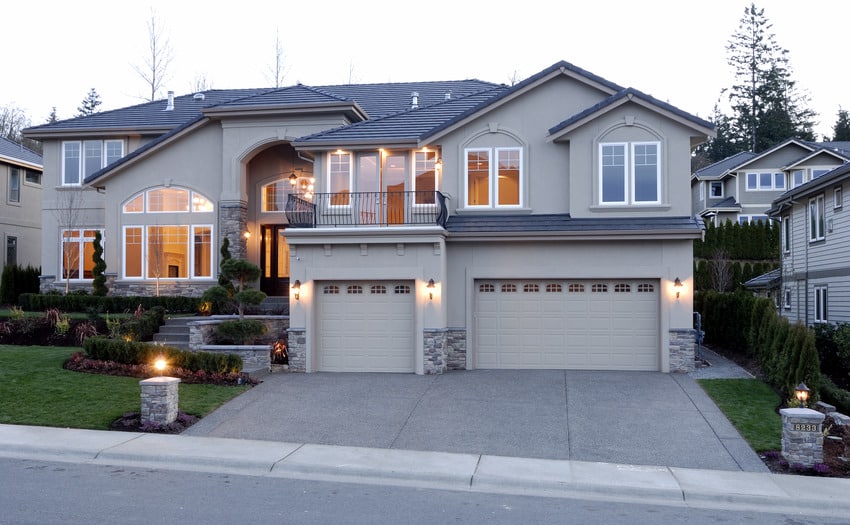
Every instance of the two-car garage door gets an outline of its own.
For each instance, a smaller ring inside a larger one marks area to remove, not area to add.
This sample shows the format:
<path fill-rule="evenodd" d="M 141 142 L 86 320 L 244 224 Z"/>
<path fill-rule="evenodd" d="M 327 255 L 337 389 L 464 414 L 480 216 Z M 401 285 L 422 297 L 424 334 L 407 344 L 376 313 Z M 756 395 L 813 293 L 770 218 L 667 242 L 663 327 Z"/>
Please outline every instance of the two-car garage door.
<path fill-rule="evenodd" d="M 476 368 L 500 368 L 504 369 L 535 368 L 611 370 L 659 370 L 659 293 L 658 280 L 488 280 L 475 282 L 475 300 Z"/>

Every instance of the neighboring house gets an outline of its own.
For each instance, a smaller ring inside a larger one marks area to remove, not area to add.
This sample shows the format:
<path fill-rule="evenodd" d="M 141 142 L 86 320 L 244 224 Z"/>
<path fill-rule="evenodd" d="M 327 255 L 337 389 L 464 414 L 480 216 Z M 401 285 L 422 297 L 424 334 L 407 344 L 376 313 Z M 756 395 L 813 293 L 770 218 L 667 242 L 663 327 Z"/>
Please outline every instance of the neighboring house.
<path fill-rule="evenodd" d="M 768 298 L 772 299 L 775 305 L 779 307 L 781 299 L 781 268 L 775 268 L 775 269 L 753 278 L 743 283 L 744 288 L 752 291 L 756 296 Z"/>
<path fill-rule="evenodd" d="M 844 188 L 850 188 L 850 164 L 846 164 L 787 192 L 774 201 L 768 213 L 772 219 L 779 219 L 781 226 L 782 253 L 780 313 L 792 321 L 799 321 L 809 325 L 828 322 L 850 322 L 850 223 L 850 218 L 843 202 Z"/>
<path fill-rule="evenodd" d="M 3 196 L 0 207 L 0 240 L 5 248 L 0 257 L 0 273 L 7 263 L 38 268 L 41 263 L 41 238 L 42 156 L 13 141 L 0 137 L 0 190 Z"/>
<path fill-rule="evenodd" d="M 740 222 L 767 221 L 766 211 L 774 200 L 787 191 L 822 175 L 828 171 L 850 160 L 850 142 L 812 142 L 795 139 L 789 139 L 759 154 L 748 152 L 739 153 L 696 171 L 691 178 L 691 189 L 694 214 L 718 224 L 727 220 Z"/>
<path fill-rule="evenodd" d="M 59 238 L 70 252 L 88 252 L 93 231 L 102 231 L 112 294 L 153 293 L 157 286 L 171 293 L 198 294 L 216 282 L 221 238 L 228 237 L 234 257 L 245 257 L 262 267 L 261 290 L 290 300 L 288 347 L 291 370 L 309 371 L 374 371 L 432 373 L 465 368 L 538 368 L 685 371 L 693 368 L 692 292 L 693 240 L 702 236 L 703 223 L 692 216 L 688 183 L 691 151 L 714 133 L 712 124 L 638 91 L 617 85 L 566 62 L 560 62 L 511 87 L 478 81 L 372 84 L 249 90 L 214 90 L 29 129 L 27 135 L 44 141 L 47 187 L 45 219 L 70 196 L 78 197 L 79 218 L 69 223 L 53 220 L 44 231 L 43 288 L 60 287 L 66 278 L 81 286 L 89 285 L 90 270 L 84 261 L 66 271 Z"/>

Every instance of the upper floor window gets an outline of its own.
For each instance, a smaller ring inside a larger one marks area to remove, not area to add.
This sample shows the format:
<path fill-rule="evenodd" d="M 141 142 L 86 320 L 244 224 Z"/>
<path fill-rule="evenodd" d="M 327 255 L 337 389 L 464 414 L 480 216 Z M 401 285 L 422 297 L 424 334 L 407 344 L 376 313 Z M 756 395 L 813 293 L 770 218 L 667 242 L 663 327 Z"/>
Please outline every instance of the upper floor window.
<path fill-rule="evenodd" d="M 262 212 L 279 212 L 284 211 L 287 197 L 292 191 L 293 185 L 287 180 L 280 180 L 262 186 L 261 197 L 262 205 Z"/>
<path fill-rule="evenodd" d="M 710 181 L 710 198 L 723 198 L 723 183 L 720 181 Z"/>
<path fill-rule="evenodd" d="M 67 141 L 62 143 L 63 168 L 62 185 L 79 185 L 87 177 L 122 157 L 124 153 L 124 144 L 122 140 L 87 140 L 83 141 Z"/>
<path fill-rule="evenodd" d="M 739 224 L 745 224 L 761 222 L 767 222 L 768 218 L 766 215 L 739 215 L 738 220 Z"/>
<path fill-rule="evenodd" d="M 350 194 L 352 190 L 352 169 L 351 154 L 346 152 L 335 152 L 329 154 L 328 161 L 328 182 L 327 186 L 331 195 L 330 205 L 345 206 L 350 205 Z"/>
<path fill-rule="evenodd" d="M 12 166 L 9 171 L 8 186 L 8 192 L 7 199 L 9 203 L 20 203 L 21 170 Z"/>
<path fill-rule="evenodd" d="M 785 175 L 781 172 L 748 172 L 746 175 L 746 189 L 749 191 L 772 191 L 785 189 Z"/>
<path fill-rule="evenodd" d="M 791 251 L 792 234 L 791 223 L 791 215 L 787 215 L 781 218 L 781 228 L 783 249 L 785 253 L 790 253 Z"/>
<path fill-rule="evenodd" d="M 600 184 L 600 204 L 655 204 L 660 203 L 661 172 L 660 167 L 660 142 L 606 143 L 600 144 Z"/>
<path fill-rule="evenodd" d="M 133 197 L 124 203 L 122 210 L 125 213 L 140 213 L 149 212 L 153 213 L 168 212 L 186 213 L 191 212 L 212 212 L 214 207 L 211 201 L 199 193 L 184 188 L 168 187 L 160 187 L 148 190 Z"/>
<path fill-rule="evenodd" d="M 522 163 L 522 148 L 478 148 L 466 150 L 465 160 L 466 206 L 471 207 L 517 207 L 522 205 L 523 198 L 522 189 L 524 181 Z"/>
<path fill-rule="evenodd" d="M 834 209 L 839 209 L 843 207 L 843 192 L 842 187 L 836 187 L 834 190 Z"/>
<path fill-rule="evenodd" d="M 415 192 L 415 204 L 435 204 L 435 198 L 437 186 L 437 175 L 436 171 L 437 163 L 437 153 L 434 151 L 418 151 L 414 153 L 414 167 L 413 188 Z"/>
<path fill-rule="evenodd" d="M 791 172 L 790 180 L 792 189 L 805 183 L 821 176 L 830 171 L 831 171 L 831 168 L 809 168 L 805 169 L 798 169 Z"/>
<path fill-rule="evenodd" d="M 822 240 L 826 237 L 824 231 L 825 225 L 824 195 L 819 196 L 809 200 L 810 227 L 810 242 Z"/>
<path fill-rule="evenodd" d="M 25 178 L 25 182 L 30 184 L 41 185 L 42 176 L 41 172 L 36 171 L 32 170 L 26 170 Z"/>

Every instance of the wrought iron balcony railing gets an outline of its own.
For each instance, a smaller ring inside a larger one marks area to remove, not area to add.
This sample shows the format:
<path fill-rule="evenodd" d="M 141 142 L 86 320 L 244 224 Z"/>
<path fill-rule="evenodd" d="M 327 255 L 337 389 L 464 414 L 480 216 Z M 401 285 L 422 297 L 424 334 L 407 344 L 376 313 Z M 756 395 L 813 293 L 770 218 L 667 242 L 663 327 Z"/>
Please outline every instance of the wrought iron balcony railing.
<path fill-rule="evenodd" d="M 439 191 L 409 191 L 400 192 L 313 193 L 310 197 L 292 194 L 288 196 L 285 211 L 290 227 L 384 226 L 427 225 L 445 225 L 447 219 L 446 196 Z"/>

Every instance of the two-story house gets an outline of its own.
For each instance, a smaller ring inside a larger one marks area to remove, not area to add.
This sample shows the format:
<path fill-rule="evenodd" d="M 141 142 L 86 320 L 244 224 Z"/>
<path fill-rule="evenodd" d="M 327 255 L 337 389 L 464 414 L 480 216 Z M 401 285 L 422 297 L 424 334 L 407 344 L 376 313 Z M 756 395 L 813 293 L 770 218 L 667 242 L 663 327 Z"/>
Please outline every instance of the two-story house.
<path fill-rule="evenodd" d="M 782 248 L 780 313 L 792 321 L 798 321 L 809 325 L 828 322 L 850 322 L 850 232 L 850 217 L 843 205 L 843 189 L 850 186 L 850 164 L 845 164 L 785 193 L 774 202 L 768 213 L 772 219 L 779 219 L 781 226 L 781 242 Z"/>
<path fill-rule="evenodd" d="M 477 81 L 401 83 L 204 92 L 30 129 L 27 134 L 45 142 L 45 174 L 51 178 L 45 217 L 73 196 L 79 210 L 76 221 L 52 221 L 44 233 L 43 286 L 48 289 L 67 279 L 86 284 L 87 266 L 64 268 L 61 244 L 85 253 L 93 231 L 102 230 L 112 293 L 198 293 L 216 282 L 220 239 L 229 238 L 234 256 L 254 261 L 262 268 L 261 290 L 290 299 L 289 357 L 291 369 L 306 371 L 374 371 L 432 373 L 465 368 L 544 368 L 684 371 L 693 367 L 692 294 L 692 241 L 702 235 L 702 223 L 691 214 L 688 181 L 691 150 L 714 133 L 712 124 L 638 91 L 624 88 L 566 62 L 559 62 L 512 87 Z"/>
<path fill-rule="evenodd" d="M 7 264 L 38 267 L 41 263 L 41 209 L 42 187 L 42 157 L 37 153 L 11 140 L 0 137 L 0 194 L 4 197 L 0 201 L 0 240 L 6 248 L 0 260 L 0 273 Z"/>
<path fill-rule="evenodd" d="M 740 222 L 767 221 L 767 211 L 774 200 L 787 191 L 803 184 L 850 160 L 850 142 L 812 142 L 795 139 L 788 139 L 761 153 L 741 152 L 696 171 L 691 175 L 691 189 L 692 207 L 694 214 L 718 224 L 727 220 Z"/>

